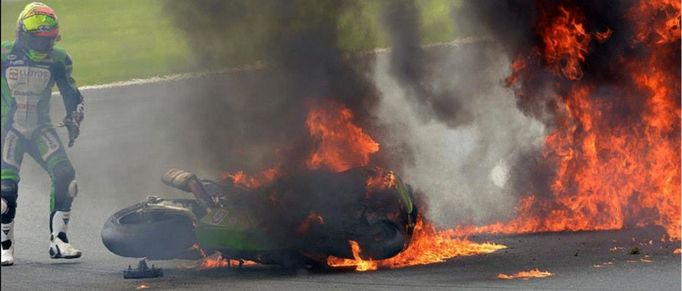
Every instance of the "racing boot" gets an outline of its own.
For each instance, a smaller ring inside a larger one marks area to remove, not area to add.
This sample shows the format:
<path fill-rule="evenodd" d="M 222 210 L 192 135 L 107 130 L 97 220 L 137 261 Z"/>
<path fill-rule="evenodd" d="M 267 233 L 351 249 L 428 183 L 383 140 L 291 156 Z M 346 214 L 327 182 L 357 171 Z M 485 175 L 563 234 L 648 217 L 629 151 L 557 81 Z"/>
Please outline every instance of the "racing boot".
<path fill-rule="evenodd" d="M 6 224 L 1 224 L 1 245 L 2 243 L 1 250 L 1 266 L 8 266 L 13 265 L 14 261 L 14 246 L 13 235 L 14 221 Z"/>
<path fill-rule="evenodd" d="M 62 211 L 56 211 L 53 215 L 51 221 L 51 243 L 49 249 L 50 258 L 57 259 L 63 258 L 66 259 L 72 259 L 81 257 L 82 253 L 81 251 L 75 248 L 69 243 L 66 233 L 70 215 L 70 212 Z"/>

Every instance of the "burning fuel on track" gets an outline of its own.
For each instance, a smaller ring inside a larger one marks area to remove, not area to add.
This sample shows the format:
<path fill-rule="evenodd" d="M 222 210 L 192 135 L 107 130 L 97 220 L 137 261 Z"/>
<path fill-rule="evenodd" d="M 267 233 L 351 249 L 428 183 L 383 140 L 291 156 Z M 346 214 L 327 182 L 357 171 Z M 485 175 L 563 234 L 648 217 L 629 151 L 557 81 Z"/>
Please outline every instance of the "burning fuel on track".
<path fill-rule="evenodd" d="M 521 271 L 514 274 L 509 275 L 502 273 L 499 274 L 497 278 L 500 279 L 508 280 L 515 279 L 522 279 L 526 280 L 532 278 L 543 278 L 551 276 L 555 275 L 554 274 L 550 272 L 546 271 L 540 271 L 538 268 L 527 271 Z"/>
<path fill-rule="evenodd" d="M 486 232 L 510 233 L 617 229 L 656 225 L 664 228 L 671 239 L 680 239 L 680 3 L 676 1 L 637 1 L 625 3 L 599 3 L 584 1 L 539 1 L 534 16 L 520 14 L 515 17 L 526 17 L 532 25 L 532 46 L 518 45 L 513 51 L 512 74 L 504 82 L 515 91 L 518 105 L 527 113 L 543 120 L 551 129 L 533 162 L 521 161 L 524 166 L 550 169 L 554 175 L 545 182 L 525 189 L 517 207 L 518 216 L 510 221 L 472 228 L 462 227 L 464 233 Z"/>
<path fill-rule="evenodd" d="M 541 123 L 545 130 L 541 143 L 516 145 L 507 153 L 504 170 L 509 176 L 503 186 L 505 195 L 512 195 L 516 204 L 513 217 L 481 225 L 464 221 L 436 226 L 429 214 L 444 195 L 423 191 L 428 185 L 408 174 L 404 177 L 420 194 L 423 204 L 410 245 L 401 253 L 391 259 L 375 260 L 362 256 L 362 246 L 349 240 L 354 259 L 327 258 L 328 266 L 353 267 L 358 271 L 436 263 L 458 256 L 491 253 L 505 246 L 468 240 L 471 235 L 483 233 L 514 234 L 540 232 L 607 230 L 652 226 L 664 229 L 668 240 L 680 240 L 680 2 L 671 0 L 607 1 L 464 1 L 461 10 L 463 19 L 483 27 L 507 58 L 510 73 L 498 82 L 513 93 L 515 104 L 525 117 Z M 377 113 L 382 94 L 371 76 L 375 55 L 350 56 L 341 52 L 336 39 L 338 17 L 343 10 L 354 9 L 353 1 L 318 1 L 319 10 L 296 10 L 303 1 L 278 1 L 268 21 L 271 26 L 264 46 L 270 48 L 267 61 L 282 76 L 256 85 L 280 87 L 287 97 L 242 113 L 220 95 L 199 105 L 195 113 L 212 131 L 199 139 L 215 141 L 206 147 L 215 168 L 225 170 L 222 178 L 247 189 L 260 188 L 292 173 L 313 169 L 337 172 L 364 165 L 409 172 L 421 155 L 410 138 L 398 139 Z M 469 96 L 460 91 L 433 86 L 431 67 L 440 60 L 431 56 L 421 47 L 415 1 L 387 1 L 385 23 L 392 42 L 389 74 L 400 83 L 412 113 L 420 124 L 440 124 L 451 130 L 482 122 Z M 196 14 L 230 23 L 245 20 L 240 15 L 222 15 L 229 5 L 217 0 L 213 5 L 196 6 L 182 2 L 170 9 L 180 17 Z M 190 36 L 219 43 L 219 25 L 181 22 L 181 28 L 191 32 L 206 31 Z M 313 225 L 326 223 L 326 218 L 312 211 L 297 226 L 302 233 Z M 258 136 L 238 132 L 234 116 L 254 121 L 251 128 Z M 391 183 L 394 173 L 384 169 L 380 177 L 367 181 L 368 187 Z M 280 114 L 277 124 L 257 122 L 248 113 L 259 115 Z M 511 275 L 499 274 L 503 280 L 527 275 L 543 277 L 553 274 L 537 270 Z M 267 156 L 257 162 L 235 161 L 236 148 L 248 157 Z M 196 49 L 201 53 L 221 54 L 198 40 Z M 224 129 L 226 135 L 245 138 L 225 140 L 215 135 Z"/>

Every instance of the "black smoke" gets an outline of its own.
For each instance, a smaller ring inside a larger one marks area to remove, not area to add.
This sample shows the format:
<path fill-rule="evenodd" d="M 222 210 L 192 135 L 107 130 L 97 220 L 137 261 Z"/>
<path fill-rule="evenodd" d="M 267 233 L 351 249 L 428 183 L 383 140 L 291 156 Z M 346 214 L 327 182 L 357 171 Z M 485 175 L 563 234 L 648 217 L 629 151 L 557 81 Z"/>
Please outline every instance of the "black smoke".
<path fill-rule="evenodd" d="M 621 67 L 612 65 L 617 57 L 631 58 L 646 52 L 640 47 L 633 47 L 630 41 L 633 37 L 631 22 L 627 20 L 628 10 L 636 2 L 627 0 L 619 1 L 582 1 L 578 0 L 560 1 L 532 1 L 516 0 L 498 1 L 484 0 L 482 1 L 465 1 L 455 18 L 463 22 L 474 19 L 485 27 L 486 33 L 490 34 L 505 48 L 505 52 L 511 60 L 527 55 L 529 69 L 520 77 L 521 83 L 517 91 L 517 103 L 520 109 L 530 116 L 542 121 L 552 127 L 559 96 L 565 94 L 571 82 L 562 76 L 557 76 L 547 69 L 548 65 L 540 57 L 528 55 L 535 49 L 543 50 L 544 44 L 538 31 L 538 27 L 541 17 L 552 19 L 560 15 L 559 7 L 583 12 L 586 31 L 591 34 L 609 29 L 613 32 L 608 41 L 602 43 L 592 40 L 589 49 L 589 53 L 582 67 L 584 75 L 582 79 L 595 83 L 617 85 L 630 81 L 629 73 Z"/>
<path fill-rule="evenodd" d="M 354 122 L 364 128 L 372 128 L 370 113 L 378 96 L 369 75 L 374 64 L 374 58 L 372 54 L 351 55 L 340 48 L 338 30 L 340 16 L 359 5 L 359 1 L 256 0 L 241 0 L 235 1 L 206 0 L 202 1 L 167 1 L 166 9 L 188 39 L 197 63 L 201 69 L 221 68 L 247 64 L 266 65 L 264 69 L 235 73 L 236 82 L 224 81 L 219 77 L 207 78 L 204 85 L 196 88 L 196 98 L 189 104 L 185 117 L 195 133 L 188 143 L 201 144 L 199 158 L 209 163 L 214 170 L 244 169 L 254 171 L 268 167 L 279 159 L 287 158 L 279 164 L 298 169 L 313 144 L 305 129 L 305 119 L 311 100 L 334 100 L 351 109 L 354 114 Z"/>
<path fill-rule="evenodd" d="M 238 209 L 258 218 L 262 229 L 283 246 L 299 243 L 297 229 L 311 213 L 320 214 L 325 221 L 324 228 L 332 233 L 322 232 L 322 238 L 312 234 L 306 244 L 325 248 L 330 240 L 337 243 L 337 254 L 352 257 L 343 232 L 352 229 L 362 230 L 366 195 L 365 185 L 367 174 L 336 174 L 325 170 L 309 171 L 304 164 L 316 143 L 307 132 L 305 121 L 311 104 L 318 102 L 335 102 L 352 110 L 355 124 L 368 131 L 380 129 L 370 116 L 379 96 L 371 78 L 374 61 L 374 54 L 350 54 L 342 48 L 339 39 L 339 23 L 341 15 L 357 8 L 359 1 L 257 0 L 207 1 L 169 1 L 166 8 L 188 39 L 198 65 L 202 68 L 230 67 L 240 63 L 260 64 L 265 68 L 242 71 L 227 78 L 219 74 L 205 77 L 180 118 L 187 121 L 188 139 L 183 140 L 197 158 L 197 164 L 214 172 L 242 170 L 252 173 L 275 166 L 281 175 L 271 184 L 256 191 L 234 192 L 230 199 Z M 374 165 L 382 164 L 379 158 L 370 162 Z"/>

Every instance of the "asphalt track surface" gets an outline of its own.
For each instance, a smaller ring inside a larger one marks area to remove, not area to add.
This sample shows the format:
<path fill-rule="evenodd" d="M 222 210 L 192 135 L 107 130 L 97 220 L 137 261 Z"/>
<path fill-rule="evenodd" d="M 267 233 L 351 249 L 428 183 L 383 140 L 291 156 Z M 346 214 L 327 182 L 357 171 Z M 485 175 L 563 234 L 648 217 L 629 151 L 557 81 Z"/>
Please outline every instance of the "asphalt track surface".
<path fill-rule="evenodd" d="M 124 280 L 120 270 L 137 261 L 115 256 L 106 250 L 100 240 L 100 230 L 106 218 L 116 211 L 145 198 L 148 194 L 175 195 L 161 184 L 160 176 L 169 167 L 184 167 L 196 171 L 197 158 L 193 157 L 191 143 L 182 143 L 192 138 L 192 133 L 180 129 L 191 128 L 191 120 L 184 119 L 177 109 L 192 106 L 193 88 L 206 82 L 222 84 L 224 90 L 237 94 L 249 95 L 244 85 L 254 80 L 268 77 L 265 71 L 246 73 L 87 91 L 87 113 L 82 136 L 68 152 L 76 169 L 81 191 L 73 206 L 70 239 L 85 252 L 82 258 L 74 260 L 51 260 L 48 255 L 48 178 L 30 158 L 24 159 L 16 223 L 16 261 L 14 266 L 2 268 L 1 290 L 96 290 L 105 289 L 132 290 L 145 286 L 151 289 L 160 289 L 333 290 L 436 290 L 440 289 L 587 290 L 680 290 L 680 256 L 672 254 L 679 242 L 660 242 L 661 230 L 645 229 L 624 231 L 568 233 L 472 238 L 480 241 L 491 240 L 509 247 L 492 254 L 455 258 L 439 264 L 373 272 L 289 270 L 262 266 L 217 269 L 201 271 L 178 269 L 182 261 L 152 262 L 166 271 L 162 279 Z M 549 278 L 522 280 L 497 280 L 498 273 L 510 274 L 534 268 L 555 273 Z M 58 100 L 53 100 L 53 119 L 63 116 L 63 108 Z M 640 248 L 639 254 L 629 254 L 634 247 Z"/>

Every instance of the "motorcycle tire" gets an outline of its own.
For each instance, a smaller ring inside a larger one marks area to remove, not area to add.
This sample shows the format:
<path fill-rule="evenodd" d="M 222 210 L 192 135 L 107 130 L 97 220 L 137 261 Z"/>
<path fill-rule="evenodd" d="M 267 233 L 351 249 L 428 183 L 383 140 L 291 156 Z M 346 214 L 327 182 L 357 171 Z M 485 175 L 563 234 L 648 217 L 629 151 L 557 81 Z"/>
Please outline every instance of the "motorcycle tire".
<path fill-rule="evenodd" d="M 390 221 L 386 220 L 363 226 L 358 226 L 347 234 L 346 239 L 357 241 L 361 248 L 360 256 L 364 259 L 385 259 L 393 257 L 402 251 L 406 247 L 409 240 L 409 236 L 401 230 L 399 226 Z M 336 240 L 336 242 L 330 246 L 330 252 L 333 256 L 345 258 L 353 258 L 352 251 L 347 240 Z"/>
<path fill-rule="evenodd" d="M 139 203 L 114 213 L 105 223 L 101 233 L 102 243 L 113 253 L 123 257 L 144 258 L 159 260 L 175 258 L 185 252 L 197 242 L 192 218 L 181 211 L 169 209 L 155 209 L 146 207 L 144 203 Z"/>

